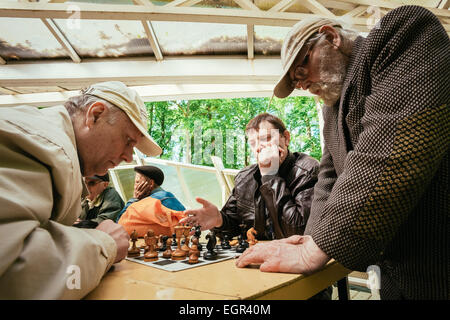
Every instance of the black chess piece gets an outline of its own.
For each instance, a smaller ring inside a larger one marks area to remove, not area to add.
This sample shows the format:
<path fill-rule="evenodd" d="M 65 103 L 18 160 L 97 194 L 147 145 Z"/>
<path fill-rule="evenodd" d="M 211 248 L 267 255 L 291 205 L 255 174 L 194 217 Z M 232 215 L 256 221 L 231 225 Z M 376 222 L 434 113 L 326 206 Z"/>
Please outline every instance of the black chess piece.
<path fill-rule="evenodd" d="M 238 242 L 239 244 L 236 248 L 236 252 L 239 253 L 243 253 L 247 248 L 243 242 L 243 238 L 242 235 L 238 235 Z"/>
<path fill-rule="evenodd" d="M 217 258 L 217 252 L 213 251 L 215 250 L 217 241 L 215 233 L 212 230 L 206 237 L 208 240 L 206 247 L 207 247 L 207 252 L 204 253 L 203 258 L 207 260 L 213 260 Z"/>
<path fill-rule="evenodd" d="M 223 237 L 223 239 L 221 243 L 221 245 L 222 249 L 227 250 L 231 249 L 231 246 L 229 242 L 229 238 L 228 234 L 225 234 Z"/>
<path fill-rule="evenodd" d="M 159 251 L 162 251 L 163 252 L 167 250 L 167 241 L 169 237 L 167 236 L 162 236 L 161 241 L 162 241 L 162 245 L 159 247 Z"/>
<path fill-rule="evenodd" d="M 172 235 L 172 248 L 177 248 L 178 245 L 177 244 L 176 234 L 174 232 Z"/>
<path fill-rule="evenodd" d="M 196 226 L 195 229 L 195 231 L 194 235 L 199 241 L 197 245 L 198 250 L 201 251 L 203 250 L 203 247 L 201 243 L 200 242 L 201 230 L 201 226 Z"/>
<path fill-rule="evenodd" d="M 239 244 L 235 251 L 238 253 L 243 253 L 249 246 L 248 242 L 246 240 L 246 225 L 244 224 L 240 224 L 239 226 L 241 229 L 241 233 L 238 237 Z"/>

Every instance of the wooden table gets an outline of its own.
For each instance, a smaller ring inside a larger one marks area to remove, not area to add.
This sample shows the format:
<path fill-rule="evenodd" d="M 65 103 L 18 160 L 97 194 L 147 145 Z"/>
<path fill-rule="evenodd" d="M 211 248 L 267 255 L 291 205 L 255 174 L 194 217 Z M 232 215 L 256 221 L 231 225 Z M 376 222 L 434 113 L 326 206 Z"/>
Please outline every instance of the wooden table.
<path fill-rule="evenodd" d="M 295 274 L 262 272 L 256 268 L 236 268 L 234 259 L 176 272 L 170 272 L 150 267 L 137 263 L 125 260 L 115 265 L 104 277 L 97 288 L 84 298 L 88 299 L 163 300 L 224 300 L 245 299 L 288 300 L 307 299 L 341 279 L 345 278 L 350 271 L 332 259 L 324 269 L 309 276 Z"/>

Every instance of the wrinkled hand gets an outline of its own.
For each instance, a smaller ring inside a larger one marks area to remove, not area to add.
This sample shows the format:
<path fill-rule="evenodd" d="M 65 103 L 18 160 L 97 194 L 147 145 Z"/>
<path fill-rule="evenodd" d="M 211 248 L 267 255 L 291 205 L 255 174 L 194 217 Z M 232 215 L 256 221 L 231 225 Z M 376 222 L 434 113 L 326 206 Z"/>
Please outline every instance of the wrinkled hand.
<path fill-rule="evenodd" d="M 277 173 L 279 168 L 280 162 L 280 153 L 284 151 L 276 145 L 270 145 L 261 149 L 257 154 L 257 160 L 261 175 L 272 175 Z"/>
<path fill-rule="evenodd" d="M 210 202 L 197 196 L 196 201 L 204 206 L 199 209 L 186 210 L 185 213 L 187 217 L 180 220 L 180 223 L 185 223 L 196 226 L 196 225 L 200 225 L 202 230 L 207 230 L 211 229 L 215 227 L 219 227 L 223 224 L 222 216 L 216 206 Z"/>
<path fill-rule="evenodd" d="M 130 238 L 128 234 L 122 226 L 113 222 L 114 221 L 107 219 L 109 220 L 105 220 L 98 225 L 96 229 L 102 231 L 106 233 L 113 238 L 116 243 L 117 247 L 117 252 L 116 257 L 114 263 L 119 262 L 125 258 L 127 254 L 129 245 L 129 240 Z"/>
<path fill-rule="evenodd" d="M 145 180 L 137 184 L 137 185 L 135 184 L 133 196 L 136 199 L 140 200 L 148 195 L 151 191 L 149 183 Z"/>
<path fill-rule="evenodd" d="M 259 243 L 251 247 L 245 251 L 236 262 L 236 266 L 241 268 L 251 264 L 260 264 L 260 270 L 264 272 L 279 272 L 303 274 L 310 274 L 322 268 L 330 259 L 315 243 L 311 236 L 293 236 L 285 239 L 277 240 L 266 243 Z"/>

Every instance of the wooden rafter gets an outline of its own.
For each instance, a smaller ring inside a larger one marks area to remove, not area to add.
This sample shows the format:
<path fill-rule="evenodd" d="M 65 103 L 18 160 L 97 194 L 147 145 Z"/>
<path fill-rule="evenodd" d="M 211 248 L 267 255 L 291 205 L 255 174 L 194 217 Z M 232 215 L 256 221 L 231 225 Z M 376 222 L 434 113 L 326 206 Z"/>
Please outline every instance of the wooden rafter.
<path fill-rule="evenodd" d="M 442 0 L 438 5 L 438 7 L 436 8 L 443 9 L 448 9 L 450 5 L 450 1 L 448 0 Z"/>
<path fill-rule="evenodd" d="M 159 101 L 179 99 L 201 99 L 250 97 L 271 97 L 273 90 L 273 84 L 262 85 L 246 84 L 197 84 L 177 85 L 169 84 L 165 85 L 137 86 L 133 87 L 145 101 Z M 0 87 L 0 91 L 6 95 L 0 95 L 0 107 L 23 105 L 28 105 L 51 106 L 64 103 L 68 98 L 78 95 L 79 91 L 75 90 L 60 92 L 49 92 L 21 94 L 11 90 Z M 295 90 L 290 96 L 313 96 L 309 91 L 299 90 Z"/>
<path fill-rule="evenodd" d="M 41 18 L 41 20 L 52 34 L 65 50 L 72 60 L 76 63 L 80 63 L 81 59 L 76 52 L 70 43 L 64 35 L 59 29 L 55 23 L 52 19 L 49 19 Z"/>
<path fill-rule="evenodd" d="M 329 10 L 324 6 L 322 4 L 315 0 L 304 0 L 302 3 L 303 7 L 304 6 L 312 12 L 318 15 L 325 16 L 323 17 L 335 18 L 335 15 Z"/>
<path fill-rule="evenodd" d="M 254 25 L 247 25 L 247 44 L 248 50 L 247 48 L 248 54 L 248 59 L 254 59 Z"/>
<path fill-rule="evenodd" d="M 192 6 L 202 1 L 203 0 L 175 0 L 165 5 L 165 7 L 173 7 Z"/>
<path fill-rule="evenodd" d="M 258 25 L 291 26 L 300 20 L 312 16 L 317 16 L 317 14 L 282 12 L 275 12 L 263 11 L 214 8 L 177 7 L 157 6 L 151 7 L 143 6 L 115 5 L 106 5 L 80 3 L 76 5 L 80 8 L 80 19 L 113 20 L 181 21 L 186 22 L 203 22 L 233 24 L 251 24 Z M 48 4 L 0 2 L 0 17 L 7 17 L 36 18 L 68 19 L 71 14 L 68 10 L 68 4 Z M 450 18 L 450 10 L 442 9 L 431 9 L 439 18 Z M 352 18 L 349 23 L 362 26 L 366 25 L 366 19 L 358 18 Z M 346 1 L 369 3 L 371 1 L 363 0 L 341 0 Z M 398 5 L 389 4 L 390 8 Z"/>
<path fill-rule="evenodd" d="M 268 11 L 273 12 L 283 12 L 290 8 L 297 0 L 282 0 L 277 4 L 268 10 Z"/>
<path fill-rule="evenodd" d="M 190 57 L 167 59 L 160 61 L 154 61 L 146 59 L 124 60 L 115 60 L 85 61 L 81 64 L 54 61 L 20 64 L 8 64 L 1 67 L 0 86 L 10 88 L 32 86 L 59 86 L 71 88 L 81 86 L 85 86 L 96 82 L 116 80 L 121 81 L 129 85 L 156 84 L 225 83 L 273 84 L 280 77 L 280 63 L 278 59 L 270 58 L 261 58 L 250 61 L 246 58 L 232 57 L 228 58 L 218 57 L 220 58 L 202 56 L 194 58 Z"/>
<path fill-rule="evenodd" d="M 252 2 L 248 0 L 233 0 L 242 8 L 248 10 L 253 10 L 258 11 L 261 9 L 258 7 Z"/>
<path fill-rule="evenodd" d="M 362 5 L 356 7 L 342 16 L 342 18 L 349 18 L 356 17 L 362 14 L 367 11 L 368 6 Z"/>
<path fill-rule="evenodd" d="M 152 26 L 151 22 L 143 20 L 141 22 L 143 26 L 150 44 L 157 60 L 159 61 L 163 60 L 163 56 L 156 36 Z"/>
<path fill-rule="evenodd" d="M 133 0 L 133 4 L 134 3 L 138 5 L 141 5 L 151 7 L 155 6 L 154 5 L 150 0 Z"/>

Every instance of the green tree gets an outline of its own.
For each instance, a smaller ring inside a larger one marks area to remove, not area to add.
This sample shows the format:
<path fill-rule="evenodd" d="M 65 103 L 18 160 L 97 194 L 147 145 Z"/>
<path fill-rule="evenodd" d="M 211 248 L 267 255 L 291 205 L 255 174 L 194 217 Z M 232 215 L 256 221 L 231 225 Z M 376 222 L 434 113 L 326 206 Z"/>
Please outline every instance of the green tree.
<path fill-rule="evenodd" d="M 314 100 L 307 97 L 292 97 L 284 99 L 274 99 L 269 107 L 269 98 L 206 99 L 202 100 L 183 100 L 146 103 L 149 116 L 149 133 L 161 147 L 163 151 L 161 158 L 180 161 L 183 159 L 188 162 L 203 165 L 212 165 L 209 156 L 214 155 L 222 157 L 223 162 L 226 167 L 240 169 L 250 164 L 250 152 L 244 131 L 247 124 L 253 117 L 262 112 L 268 112 L 281 118 L 285 123 L 287 128 L 291 133 L 291 140 L 290 151 L 306 152 L 320 161 L 321 153 L 318 118 Z"/>

